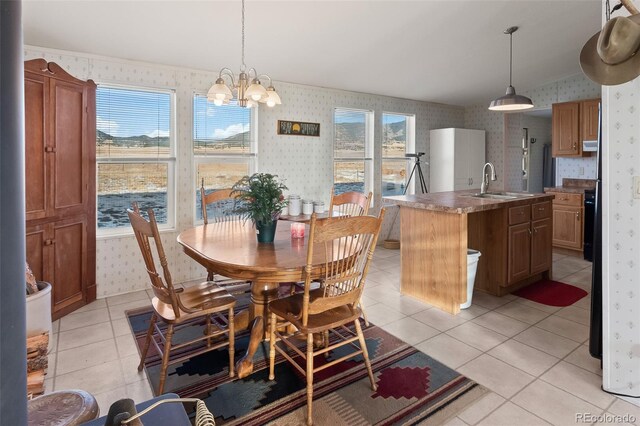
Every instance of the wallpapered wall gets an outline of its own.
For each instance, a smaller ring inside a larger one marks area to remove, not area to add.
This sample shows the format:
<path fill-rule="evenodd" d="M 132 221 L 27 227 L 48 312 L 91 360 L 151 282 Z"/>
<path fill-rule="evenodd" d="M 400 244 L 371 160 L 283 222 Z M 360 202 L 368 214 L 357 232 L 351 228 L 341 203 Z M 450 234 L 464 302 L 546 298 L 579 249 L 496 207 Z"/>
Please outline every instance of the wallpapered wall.
<path fill-rule="evenodd" d="M 518 163 L 520 152 L 514 149 L 509 149 L 505 137 L 508 123 L 505 119 L 508 115 L 487 110 L 489 99 L 486 104 L 472 106 L 465 109 L 465 127 L 487 130 L 487 160 L 494 163 L 498 176 L 498 181 L 494 183 L 495 187 L 503 189 L 516 187 L 521 177 L 511 172 L 513 169 L 505 166 Z M 600 86 L 585 77 L 581 73 L 557 81 L 528 90 L 524 90 L 518 93 L 531 98 L 536 109 L 550 109 L 553 103 L 600 97 Z M 588 178 L 593 177 L 587 173 L 595 169 L 595 156 L 586 158 L 572 159 L 559 158 L 557 161 L 556 184 L 561 185 L 563 177 L 573 177 Z M 583 166 L 586 173 L 581 177 L 577 172 Z"/>
<path fill-rule="evenodd" d="M 640 77 L 630 82 L 616 86 L 602 86 L 603 121 L 603 310 L 604 326 L 603 330 L 604 364 L 603 384 L 605 389 L 620 393 L 640 396 L 640 200 L 633 198 L 633 176 L 640 176 Z"/>
<path fill-rule="evenodd" d="M 379 170 L 382 132 L 381 113 L 386 112 L 412 114 L 416 115 L 416 150 L 429 153 L 429 131 L 434 128 L 462 127 L 464 123 L 464 108 L 458 107 L 285 83 L 274 82 L 284 104 L 273 109 L 261 108 L 258 113 L 258 171 L 275 173 L 286 179 L 290 191 L 314 199 L 323 199 L 328 207 L 330 191 L 333 180 L 333 111 L 335 107 L 343 107 L 373 110 L 376 118 L 374 128 L 376 170 Z M 206 93 L 216 76 L 212 73 L 123 60 L 29 46 L 25 50 L 25 60 L 41 57 L 58 64 L 79 79 L 92 79 L 98 83 L 106 83 L 176 89 L 176 137 L 177 148 L 176 171 L 176 230 L 161 233 L 168 259 L 175 283 L 203 277 L 203 268 L 183 254 L 175 239 L 180 231 L 193 225 L 194 209 L 193 193 L 194 183 L 191 134 L 192 98 L 194 91 Z M 97 297 L 104 297 L 147 287 L 148 277 L 141 263 L 139 249 L 132 235 L 115 237 L 99 237 L 97 244 Z M 320 122 L 320 137 L 286 136 L 276 135 L 276 124 L 278 119 Z M 376 193 L 375 212 L 381 204 L 380 191 L 381 174 L 375 173 L 373 188 Z M 393 208 L 389 208 L 380 238 L 386 238 L 394 215 Z M 399 219 L 392 230 L 391 237 L 399 238 Z"/>

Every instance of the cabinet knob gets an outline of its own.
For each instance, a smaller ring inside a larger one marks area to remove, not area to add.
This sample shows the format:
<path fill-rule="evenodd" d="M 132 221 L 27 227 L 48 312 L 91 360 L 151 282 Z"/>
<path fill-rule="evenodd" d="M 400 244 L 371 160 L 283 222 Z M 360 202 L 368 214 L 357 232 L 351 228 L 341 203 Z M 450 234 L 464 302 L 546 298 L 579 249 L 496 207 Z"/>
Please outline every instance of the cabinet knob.
<path fill-rule="evenodd" d="M 46 146 L 45 148 L 45 152 L 51 153 L 55 153 L 56 152 L 56 148 L 51 146 Z"/>
<path fill-rule="evenodd" d="M 532 235 L 532 232 L 530 228 L 528 229 L 529 235 Z"/>
<path fill-rule="evenodd" d="M 576 212 L 576 220 L 580 220 L 580 213 L 578 212 Z"/>
<path fill-rule="evenodd" d="M 54 244 L 55 242 L 56 241 L 52 239 L 48 239 L 44 241 L 43 245 L 45 246 L 49 246 Z"/>
<path fill-rule="evenodd" d="M 538 211 L 543 211 L 546 209 L 542 207 L 540 207 L 539 206 Z"/>
<path fill-rule="evenodd" d="M 470 184 L 473 185 L 473 178 L 470 178 Z"/>

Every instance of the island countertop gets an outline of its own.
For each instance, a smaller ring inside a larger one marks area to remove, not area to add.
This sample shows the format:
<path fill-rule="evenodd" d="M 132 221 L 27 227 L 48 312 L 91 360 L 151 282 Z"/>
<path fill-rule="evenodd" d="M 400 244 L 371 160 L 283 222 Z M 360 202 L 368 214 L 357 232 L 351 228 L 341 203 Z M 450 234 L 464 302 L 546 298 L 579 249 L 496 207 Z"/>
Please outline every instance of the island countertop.
<path fill-rule="evenodd" d="M 553 194 L 538 193 L 534 194 L 523 193 L 521 197 L 509 199 L 477 198 L 469 196 L 479 191 L 475 190 L 463 190 L 457 191 L 432 193 L 397 196 L 383 197 L 383 202 L 395 204 L 401 206 L 426 210 L 460 214 L 477 212 L 512 207 L 529 204 L 533 201 L 549 201 L 555 198 Z"/>

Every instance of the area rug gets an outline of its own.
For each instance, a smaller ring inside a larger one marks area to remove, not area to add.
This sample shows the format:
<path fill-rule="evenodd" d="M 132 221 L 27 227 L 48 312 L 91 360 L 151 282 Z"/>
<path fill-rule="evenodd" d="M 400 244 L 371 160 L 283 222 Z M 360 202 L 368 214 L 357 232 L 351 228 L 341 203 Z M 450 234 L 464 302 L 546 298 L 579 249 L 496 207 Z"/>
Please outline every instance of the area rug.
<path fill-rule="evenodd" d="M 316 425 L 370 425 L 441 424 L 488 391 L 476 383 L 403 342 L 378 327 L 370 325 L 364 332 L 378 389 L 372 392 L 362 357 L 358 356 L 315 373 L 313 414 Z M 268 380 L 268 343 L 264 342 L 254 357 L 254 373 L 246 378 L 231 380 L 228 376 L 228 355 L 226 349 L 205 353 L 187 361 L 169 366 L 165 392 L 174 392 L 183 397 L 196 397 L 204 400 L 218 425 L 298 425 L 306 423 L 306 382 L 303 376 L 281 356 L 276 357 L 275 380 Z M 126 312 L 140 351 L 152 310 L 146 309 Z M 146 372 L 153 389 L 157 389 L 160 367 L 160 356 L 151 348 L 147 357 Z M 349 351 L 348 346 L 331 352 L 326 359 L 322 354 L 315 358 L 315 365 L 321 365 L 343 356 Z M 236 360 L 245 353 L 249 337 L 247 332 L 236 335 Z M 202 332 L 202 324 L 195 324 L 184 330 L 183 339 Z"/>
<path fill-rule="evenodd" d="M 539 303 L 551 306 L 560 307 L 564 307 L 569 306 L 586 296 L 588 293 L 584 290 L 575 286 L 551 280 L 542 280 L 516 291 L 512 294 Z"/>

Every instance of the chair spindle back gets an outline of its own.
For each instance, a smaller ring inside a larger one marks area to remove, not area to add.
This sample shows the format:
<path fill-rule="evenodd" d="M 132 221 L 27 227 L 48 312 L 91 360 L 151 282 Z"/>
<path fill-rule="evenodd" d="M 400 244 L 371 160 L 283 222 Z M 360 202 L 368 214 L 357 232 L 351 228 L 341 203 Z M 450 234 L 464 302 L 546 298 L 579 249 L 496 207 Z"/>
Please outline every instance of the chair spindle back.
<path fill-rule="evenodd" d="M 154 295 L 161 301 L 172 306 L 176 319 L 181 315 L 171 277 L 165 252 L 163 248 L 154 213 L 152 209 L 147 210 L 149 220 L 147 221 L 140 213 L 137 203 L 133 202 L 133 210 L 127 209 L 128 216 L 142 254 L 147 272 L 150 278 Z M 162 276 L 158 273 L 150 242 L 151 238 L 154 242 L 160 264 L 162 268 Z"/>
<path fill-rule="evenodd" d="M 201 199 L 201 208 L 204 224 L 208 224 L 210 219 L 214 223 L 240 219 L 238 215 L 232 211 L 235 206 L 235 197 L 231 196 L 232 189 L 228 188 L 216 190 L 206 194 L 204 186 L 204 179 L 203 177 L 200 189 Z M 208 217 L 207 206 L 213 206 L 214 214 L 211 218 Z"/>
<path fill-rule="evenodd" d="M 329 210 L 330 217 L 334 215 L 334 212 L 341 216 L 362 216 L 367 215 L 371 202 L 372 192 L 369 192 L 366 196 L 360 192 L 350 191 L 335 196 L 335 188 L 332 188 L 331 195 L 331 200 Z"/>
<path fill-rule="evenodd" d="M 317 220 L 316 213 L 312 215 L 305 273 L 305 283 L 303 301 L 302 321 L 305 326 L 308 320 L 308 316 L 326 311 L 340 306 L 349 305 L 353 310 L 360 299 L 370 264 L 380 231 L 385 210 L 381 209 L 379 217 L 363 216 Z M 312 267 L 316 249 L 324 250 L 324 273 L 322 279 L 322 296 L 310 301 L 311 275 Z"/>

